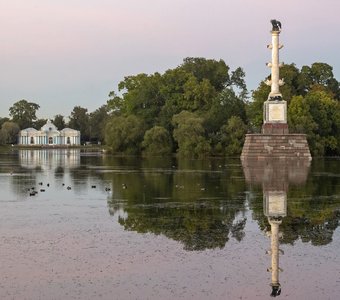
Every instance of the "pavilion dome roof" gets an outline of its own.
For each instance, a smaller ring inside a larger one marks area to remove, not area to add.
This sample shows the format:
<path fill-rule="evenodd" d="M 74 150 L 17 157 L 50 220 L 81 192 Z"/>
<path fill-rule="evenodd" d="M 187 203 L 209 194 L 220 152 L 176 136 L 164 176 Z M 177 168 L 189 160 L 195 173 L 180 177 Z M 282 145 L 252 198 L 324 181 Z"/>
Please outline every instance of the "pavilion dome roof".
<path fill-rule="evenodd" d="M 34 128 L 33 128 L 29 127 L 31 128 L 26 128 L 20 131 L 27 132 L 36 132 L 38 131 Z"/>
<path fill-rule="evenodd" d="M 65 128 L 60 131 L 62 132 L 77 132 L 77 130 L 69 128 Z"/>
<path fill-rule="evenodd" d="M 42 126 L 40 130 L 43 131 L 58 131 L 57 127 L 52 123 L 50 119 L 48 119 L 45 125 Z"/>

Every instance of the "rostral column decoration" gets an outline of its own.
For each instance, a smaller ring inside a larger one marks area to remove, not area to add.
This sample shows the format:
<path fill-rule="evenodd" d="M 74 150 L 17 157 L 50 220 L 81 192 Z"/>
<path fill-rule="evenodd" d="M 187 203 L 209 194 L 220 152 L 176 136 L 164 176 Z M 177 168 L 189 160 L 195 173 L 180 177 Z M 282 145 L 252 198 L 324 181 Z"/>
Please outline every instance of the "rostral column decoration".
<path fill-rule="evenodd" d="M 247 133 L 245 139 L 241 155 L 242 164 L 245 166 L 253 161 L 278 159 L 284 161 L 294 159 L 302 159 L 308 162 L 312 159 L 309 148 L 306 134 L 296 133 L 289 133 L 287 118 L 287 101 L 284 100 L 280 91 L 280 86 L 284 83 L 279 76 L 279 71 L 281 64 L 279 61 L 279 50 L 283 47 L 279 42 L 279 37 L 281 30 L 281 22 L 274 19 L 271 20 L 272 28 L 271 33 L 272 39 L 272 43 L 267 46 L 272 51 L 272 58 L 271 62 L 267 64 L 271 69 L 271 78 L 265 82 L 272 88 L 267 99 L 263 105 L 263 121 L 261 133 Z"/>
<path fill-rule="evenodd" d="M 281 86 L 285 83 L 279 77 L 279 69 L 282 65 L 279 61 L 279 50 L 284 46 L 281 44 L 279 44 L 279 37 L 281 30 L 281 23 L 275 19 L 271 21 L 273 27 L 271 32 L 272 36 L 272 44 L 266 46 L 272 50 L 272 61 L 266 65 L 271 68 L 271 80 L 267 80 L 266 83 L 267 85 L 271 86 L 271 91 L 269 95 L 268 100 L 282 100 L 282 95 L 279 90 L 279 86 Z"/>
<path fill-rule="evenodd" d="M 272 53 L 272 58 L 271 62 L 267 63 L 267 66 L 271 68 L 271 79 L 266 81 L 267 85 L 271 86 L 271 91 L 268 96 L 268 100 L 264 104 L 264 117 L 263 115 L 264 123 L 262 129 L 262 134 L 288 134 L 287 113 L 287 102 L 282 99 L 282 95 L 280 92 L 279 87 L 284 84 L 283 80 L 279 78 L 279 70 L 282 65 L 279 61 L 279 50 L 284 46 L 279 43 L 279 37 L 281 30 L 281 22 L 275 20 L 271 20 L 272 26 L 271 34 L 272 36 L 272 44 L 266 46 L 270 49 Z"/>

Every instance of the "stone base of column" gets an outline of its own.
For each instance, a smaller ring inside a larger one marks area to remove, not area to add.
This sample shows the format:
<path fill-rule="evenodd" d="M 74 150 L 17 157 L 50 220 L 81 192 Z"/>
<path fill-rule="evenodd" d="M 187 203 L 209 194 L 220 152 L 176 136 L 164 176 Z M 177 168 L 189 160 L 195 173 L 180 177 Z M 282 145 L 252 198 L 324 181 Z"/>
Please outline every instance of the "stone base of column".
<path fill-rule="evenodd" d="M 245 179 L 248 184 L 262 186 L 264 192 L 269 191 L 288 191 L 288 184 L 298 185 L 302 185 L 306 182 L 311 162 L 308 158 L 302 159 L 293 156 L 288 159 L 280 159 L 277 157 L 264 157 L 260 158 L 259 156 L 251 157 L 244 156 L 242 160 L 242 165 Z"/>
<path fill-rule="evenodd" d="M 264 123 L 262 127 L 262 134 L 287 134 L 289 133 L 288 124 L 286 123 Z"/>
<path fill-rule="evenodd" d="M 305 134 L 247 134 L 246 137 L 241 156 L 241 160 L 248 159 L 256 159 L 260 160 L 269 158 L 282 159 L 288 159 L 297 158 L 310 160 L 312 159 Z"/>

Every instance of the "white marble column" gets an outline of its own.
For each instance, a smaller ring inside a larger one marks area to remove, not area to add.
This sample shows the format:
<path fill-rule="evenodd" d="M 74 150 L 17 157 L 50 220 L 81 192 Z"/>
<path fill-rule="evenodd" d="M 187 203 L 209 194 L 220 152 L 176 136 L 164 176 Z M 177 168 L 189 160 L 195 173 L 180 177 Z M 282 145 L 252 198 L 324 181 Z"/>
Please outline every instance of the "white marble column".
<path fill-rule="evenodd" d="M 269 99 L 272 97 L 278 97 L 276 96 L 282 97 L 282 95 L 279 90 L 279 88 L 283 83 L 283 82 L 279 77 L 279 69 L 281 65 L 279 61 L 279 50 L 284 46 L 280 44 L 279 43 L 279 39 L 280 31 L 278 30 L 273 30 L 272 32 L 271 30 L 272 40 L 272 44 L 271 44 L 267 46 L 272 52 L 272 58 L 271 62 L 266 65 L 271 68 L 271 80 L 268 80 L 266 83 L 271 86 L 271 91 L 269 95 Z"/>
<path fill-rule="evenodd" d="M 281 221 L 269 218 L 269 222 L 271 226 L 271 266 L 270 270 L 272 275 L 271 278 L 271 282 L 272 286 L 276 286 L 279 285 L 279 269 L 280 271 L 279 264 L 279 225 L 283 222 Z"/>

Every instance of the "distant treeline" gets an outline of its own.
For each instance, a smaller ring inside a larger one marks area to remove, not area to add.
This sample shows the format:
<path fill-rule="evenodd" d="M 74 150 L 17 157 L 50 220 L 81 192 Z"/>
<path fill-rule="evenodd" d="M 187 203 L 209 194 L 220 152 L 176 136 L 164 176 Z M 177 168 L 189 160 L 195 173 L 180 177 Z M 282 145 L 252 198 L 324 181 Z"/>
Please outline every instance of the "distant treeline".
<path fill-rule="evenodd" d="M 68 127 L 81 131 L 82 142 L 102 143 L 113 153 L 121 154 L 166 155 L 173 153 L 189 157 L 218 156 L 238 156 L 242 150 L 245 134 L 249 132 L 260 132 L 263 120 L 263 102 L 267 100 L 270 89 L 262 80 L 257 89 L 249 95 L 244 79 L 245 73 L 240 67 L 233 70 L 222 60 L 199 58 L 186 58 L 181 65 L 164 73 L 140 74 L 126 77 L 118 84 L 118 92 L 110 91 L 107 103 L 89 114 L 88 109 L 76 105 L 68 118 L 69 122 L 65 123 L 65 117 L 59 114 L 51 121 L 60 129 Z M 334 77 L 331 66 L 325 63 L 315 63 L 310 66 L 303 66 L 300 71 L 294 64 L 284 65 L 280 70 L 280 77 L 284 79 L 285 85 L 280 88 L 284 98 L 288 103 L 288 120 L 290 132 L 307 134 L 311 151 L 314 156 L 333 155 L 340 155 L 340 96 L 339 83 Z M 20 100 L 9 109 L 10 118 L 0 118 L 0 140 L 2 144 L 15 143 L 17 134 L 20 129 L 31 127 L 39 129 L 46 123 L 46 119 L 37 119 L 36 113 L 40 106 L 36 103 Z"/>

